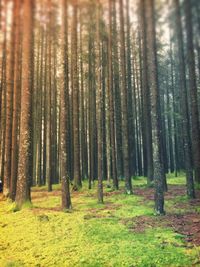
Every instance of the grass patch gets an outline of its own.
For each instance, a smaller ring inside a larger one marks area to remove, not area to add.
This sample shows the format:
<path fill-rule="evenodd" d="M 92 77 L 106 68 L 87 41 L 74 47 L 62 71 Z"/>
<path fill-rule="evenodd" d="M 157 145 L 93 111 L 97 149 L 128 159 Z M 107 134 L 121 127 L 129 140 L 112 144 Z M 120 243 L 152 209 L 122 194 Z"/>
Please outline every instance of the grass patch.
<path fill-rule="evenodd" d="M 171 173 L 167 174 L 167 183 L 170 185 L 185 185 L 186 183 L 186 178 L 185 174 L 181 172 L 176 178 L 173 173 Z"/>
<path fill-rule="evenodd" d="M 45 191 L 47 187 L 33 188 L 32 197 L 32 205 L 31 209 L 23 209 L 15 213 L 12 210 L 13 204 L 4 201 L 0 201 L 0 266 L 5 267 L 11 266 L 15 267 L 48 266 L 108 267 L 123 266 L 127 267 L 134 266 L 140 267 L 163 266 L 190 266 L 196 262 L 197 258 L 200 254 L 199 247 L 188 249 L 184 246 L 184 241 L 181 235 L 175 233 L 172 229 L 159 227 L 152 227 L 148 229 L 143 233 L 134 232 L 131 228 L 131 224 L 124 224 L 123 219 L 132 217 L 134 222 L 134 217 L 143 215 L 148 216 L 153 216 L 153 201 L 143 201 L 143 197 L 136 195 L 127 195 L 122 192 L 117 194 L 105 186 L 105 190 L 108 194 L 104 198 L 105 204 L 98 204 L 96 196 L 96 183 L 92 190 L 88 190 L 86 180 L 81 191 L 72 193 L 72 200 L 73 210 L 67 213 L 57 210 L 61 206 L 60 185 L 53 187 L 55 191 L 48 193 Z M 133 180 L 133 185 L 138 187 L 145 188 L 146 184 L 146 178 L 142 177 L 138 177 Z M 170 177 L 167 179 L 173 184 L 177 184 L 177 179 L 183 182 L 183 177 L 176 178 Z M 176 196 L 176 202 L 180 202 L 187 201 L 187 198 Z M 172 200 L 168 200 L 167 203 L 169 209 L 173 204 Z M 120 189 L 123 189 L 124 181 L 120 182 Z"/>

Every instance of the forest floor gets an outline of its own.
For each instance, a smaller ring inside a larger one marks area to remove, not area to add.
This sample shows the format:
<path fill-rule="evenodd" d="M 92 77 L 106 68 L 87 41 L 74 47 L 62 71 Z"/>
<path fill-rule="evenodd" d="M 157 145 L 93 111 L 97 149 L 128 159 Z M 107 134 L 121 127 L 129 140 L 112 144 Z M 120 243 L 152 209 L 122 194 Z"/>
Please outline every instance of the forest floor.
<path fill-rule="evenodd" d="M 13 212 L 13 204 L 6 201 L 0 194 L 0 267 L 20 267 L 27 266 L 48 267 L 52 266 L 73 267 L 77 266 L 96 267 L 123 267 L 141 267 L 178 266 L 183 267 L 188 266 L 200 266 L 200 191 L 197 190 L 197 200 L 188 200 L 186 196 L 185 183 L 185 177 L 181 176 L 176 178 L 171 175 L 168 178 L 169 190 L 165 197 L 166 216 L 154 216 L 153 189 L 146 188 L 146 179 L 140 176 L 133 180 L 134 195 L 125 195 L 123 191 L 123 182 L 120 183 L 120 190 L 114 193 L 110 188 L 105 188 L 104 204 L 97 204 L 96 189 L 88 190 L 86 181 L 81 192 L 72 192 L 73 211 L 65 213 L 60 210 L 61 191 L 58 185 L 54 186 L 53 192 L 48 193 L 44 187 L 32 189 L 32 206 L 17 212 Z"/>

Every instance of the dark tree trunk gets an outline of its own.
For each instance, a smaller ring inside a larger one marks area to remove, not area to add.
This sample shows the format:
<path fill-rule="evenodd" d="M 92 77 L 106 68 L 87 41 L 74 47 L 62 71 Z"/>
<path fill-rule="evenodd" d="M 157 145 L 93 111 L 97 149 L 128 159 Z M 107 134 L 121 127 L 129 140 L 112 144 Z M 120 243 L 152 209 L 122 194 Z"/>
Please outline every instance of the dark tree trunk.
<path fill-rule="evenodd" d="M 187 47 L 187 60 L 189 71 L 189 86 L 191 102 L 191 109 L 192 131 L 192 145 L 193 155 L 195 174 L 195 181 L 200 184 L 200 138 L 199 117 L 198 105 L 197 88 L 196 82 L 195 63 L 194 49 L 193 40 L 193 35 L 191 7 L 191 0 L 186 0 L 184 1 L 185 13 L 186 25 Z"/>
<path fill-rule="evenodd" d="M 129 167 L 129 155 L 128 138 L 129 134 L 128 133 L 128 121 L 127 96 L 127 91 L 126 70 L 126 65 L 125 44 L 124 23 L 124 19 L 123 0 L 119 0 L 120 8 L 120 40 L 121 44 L 120 49 L 121 67 L 121 71 L 122 91 L 122 134 L 123 154 L 123 165 L 124 169 L 125 185 L 125 189 L 127 194 L 132 194 L 132 184 L 130 172 Z"/>
<path fill-rule="evenodd" d="M 72 59 L 72 78 L 73 100 L 73 146 L 74 154 L 73 152 L 74 159 L 73 164 L 74 169 L 73 173 L 74 179 L 73 184 L 74 182 L 73 188 L 74 190 L 78 190 L 82 185 L 81 179 L 80 162 L 80 150 L 79 129 L 79 86 L 78 67 L 77 46 L 77 21 L 78 1 L 76 0 L 73 3 L 73 12 L 72 33 L 71 53 Z"/>
<path fill-rule="evenodd" d="M 67 133 L 68 135 L 67 129 L 69 129 L 69 119 L 68 112 L 69 110 L 67 105 L 68 103 L 68 85 L 69 87 L 68 80 L 68 67 L 67 56 L 66 52 L 68 51 L 68 41 L 67 37 L 68 29 L 68 21 L 67 17 L 68 13 L 68 0 L 63 0 L 62 3 L 62 23 L 63 53 L 63 70 L 64 82 L 61 87 L 60 96 L 60 151 L 61 171 L 62 193 L 62 208 L 65 209 L 69 209 L 72 207 L 71 205 L 70 190 L 69 186 L 68 157 L 69 157 L 68 153 L 67 138 Z"/>
<path fill-rule="evenodd" d="M 187 193 L 188 197 L 193 198 L 195 198 L 195 194 L 193 177 L 192 162 L 192 156 L 190 144 L 190 135 L 189 131 L 190 127 L 189 122 L 188 105 L 187 96 L 186 79 L 185 62 L 184 58 L 183 37 L 181 21 L 181 16 L 180 11 L 179 0 L 174 0 L 176 15 L 175 13 L 176 22 L 175 20 L 177 33 L 178 49 L 179 69 L 180 77 L 181 99 L 181 105 L 183 132 L 184 149 L 185 157 L 186 181 L 187 179 Z"/>
<path fill-rule="evenodd" d="M 114 101 L 115 107 L 114 105 L 115 117 L 115 127 L 116 143 L 117 171 L 118 177 L 122 177 L 123 175 L 123 162 L 122 141 L 122 119 L 121 96 L 120 85 L 119 66 L 119 62 L 118 43 L 119 45 L 118 38 L 117 22 L 116 7 L 116 0 L 115 0 L 111 3 L 113 3 L 113 27 L 112 42 L 113 58 L 112 62 L 113 66 L 113 83 Z"/>
<path fill-rule="evenodd" d="M 150 95 L 148 81 L 148 72 L 147 51 L 147 41 L 146 30 L 147 24 L 145 16 L 145 9 L 144 0 L 140 1 L 141 17 L 141 23 L 142 43 L 142 57 L 143 61 L 142 68 L 142 77 L 143 85 L 142 83 L 143 89 L 143 107 L 144 123 L 144 127 L 146 146 L 145 153 L 146 151 L 147 163 L 147 184 L 150 185 L 153 179 L 153 163 L 152 142 L 152 131 L 151 118 L 149 115 L 151 111 L 150 110 L 151 103 L 150 102 Z"/>
<path fill-rule="evenodd" d="M 109 70 L 108 85 L 109 107 L 110 123 L 111 147 L 112 165 L 112 171 L 113 185 L 114 189 L 118 189 L 117 166 L 116 161 L 116 150 L 115 135 L 115 131 L 114 122 L 115 124 L 114 115 L 114 103 L 113 84 L 113 77 L 112 58 L 112 14 L 111 9 L 112 11 L 112 5 L 111 0 L 109 0 L 109 26 L 108 45 L 108 66 Z"/>
<path fill-rule="evenodd" d="M 127 69 L 127 95 L 128 115 L 128 128 L 129 138 L 128 136 L 129 142 L 129 165 L 130 175 L 133 176 L 135 175 L 134 163 L 135 161 L 135 139 L 134 132 L 135 134 L 134 125 L 133 111 L 132 96 L 132 71 L 131 52 L 131 43 L 130 20 L 130 16 L 129 11 L 130 13 L 130 7 L 129 0 L 126 0 L 126 28 L 127 26 L 126 35 L 126 43 L 127 49 L 126 49 Z"/>

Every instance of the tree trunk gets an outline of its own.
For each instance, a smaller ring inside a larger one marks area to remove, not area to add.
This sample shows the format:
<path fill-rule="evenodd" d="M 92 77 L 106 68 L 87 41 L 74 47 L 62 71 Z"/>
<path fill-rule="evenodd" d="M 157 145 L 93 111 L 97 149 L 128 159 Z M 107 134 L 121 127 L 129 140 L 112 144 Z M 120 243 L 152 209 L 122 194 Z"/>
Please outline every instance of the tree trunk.
<path fill-rule="evenodd" d="M 72 63 L 72 78 L 73 100 L 73 136 L 74 164 L 74 174 L 73 172 L 74 178 L 74 182 L 73 189 L 75 190 L 79 190 L 82 185 L 81 179 L 80 162 L 80 150 L 79 129 L 79 86 L 78 67 L 77 46 L 77 19 L 78 5 L 78 1 L 76 0 L 73 3 L 73 11 L 72 32 L 72 39 L 71 43 L 72 51 L 71 49 Z"/>
<path fill-rule="evenodd" d="M 67 105 L 68 99 L 68 66 L 66 54 L 66 51 L 68 51 L 68 41 L 67 37 L 68 29 L 68 0 L 62 0 L 62 23 L 63 53 L 63 71 L 64 81 L 61 87 L 60 92 L 60 152 L 61 170 L 62 192 L 62 208 L 65 209 L 70 209 L 71 207 L 71 203 L 69 183 L 68 163 L 68 159 L 67 134 L 67 130 L 69 127 L 69 119 L 68 112 L 69 110 Z"/>
<path fill-rule="evenodd" d="M 21 87 L 20 89 L 21 83 L 21 79 L 20 74 L 21 76 L 20 65 L 20 55 L 21 57 L 20 48 L 21 37 L 20 34 L 21 34 L 20 29 L 20 0 L 16 0 L 15 3 L 15 9 L 16 7 L 15 14 L 15 53 L 14 58 L 15 56 L 14 63 L 14 78 L 13 99 L 13 111 L 12 132 L 12 146 L 11 167 L 11 171 L 10 192 L 10 197 L 14 202 L 16 193 L 17 178 L 18 158 L 18 150 L 19 146 L 18 142 L 19 130 L 19 119 L 20 107 Z"/>
<path fill-rule="evenodd" d="M 145 9 L 144 0 L 140 1 L 141 22 L 142 46 L 142 56 L 143 60 L 142 69 L 142 77 L 143 85 L 142 83 L 143 89 L 143 105 L 144 123 L 145 139 L 146 143 L 147 163 L 147 184 L 150 185 L 153 179 L 153 162 L 152 143 L 152 132 L 151 117 L 149 116 L 150 112 L 150 104 L 151 106 L 150 100 L 150 96 L 148 80 L 148 72 L 147 51 L 147 41 L 146 30 L 147 24 L 145 16 Z"/>
<path fill-rule="evenodd" d="M 24 0 L 23 7 L 23 30 L 22 53 L 22 80 L 21 103 L 20 130 L 19 156 L 18 176 L 16 198 L 16 203 L 18 208 L 20 208 L 27 202 L 31 201 L 30 189 L 31 179 L 30 168 L 32 164 L 32 154 L 31 147 L 32 149 L 31 120 L 31 111 L 32 81 L 32 57 L 33 32 L 33 18 L 34 0 Z"/>
<path fill-rule="evenodd" d="M 123 162 L 125 181 L 125 189 L 127 194 L 132 194 L 132 184 L 130 172 L 129 167 L 129 158 L 128 137 L 128 120 L 127 99 L 127 93 L 126 72 L 126 63 L 125 48 L 125 44 L 124 23 L 124 17 L 123 4 L 123 0 L 119 0 L 120 8 L 120 40 L 121 44 L 120 48 L 121 68 L 122 91 L 122 134 L 123 154 Z"/>
<path fill-rule="evenodd" d="M 185 62 L 184 58 L 183 37 L 181 21 L 181 16 L 180 11 L 179 0 L 174 0 L 175 9 L 176 15 L 175 13 L 176 22 L 175 20 L 177 33 L 178 48 L 179 70 L 180 77 L 181 99 L 182 116 L 183 134 L 184 147 L 185 157 L 186 181 L 187 179 L 187 194 L 189 198 L 195 198 L 195 194 L 193 177 L 192 162 L 192 157 L 190 143 L 190 135 L 189 131 L 190 127 L 189 122 L 188 105 L 187 96 L 186 79 Z"/>
<path fill-rule="evenodd" d="M 152 107 L 151 105 L 152 117 L 152 126 L 153 132 L 152 136 L 153 146 L 153 152 L 154 172 L 155 194 L 155 210 L 156 214 L 160 215 L 165 214 L 164 207 L 164 194 L 163 189 L 164 173 L 164 169 L 161 156 L 161 134 L 160 129 L 161 131 L 160 124 L 160 104 L 159 95 L 157 66 L 156 45 L 155 29 L 154 8 L 154 0 L 145 0 L 146 16 L 148 25 L 147 30 L 147 38 L 148 42 L 147 45 L 148 57 L 148 61 L 149 69 L 148 67 L 149 82 L 149 86 L 151 94 L 151 101 Z"/>
<path fill-rule="evenodd" d="M 12 23 L 11 36 L 10 47 L 8 65 L 8 70 L 6 86 L 6 122 L 5 143 L 5 152 L 4 171 L 4 175 L 3 192 L 4 196 L 9 197 L 10 191 L 11 169 L 11 158 L 12 136 L 12 127 L 13 105 L 13 91 L 14 85 L 13 81 L 14 73 L 14 64 L 15 56 L 14 58 L 15 48 L 15 42 L 16 20 L 16 16 L 17 6 L 15 1 L 15 3 L 12 15 Z"/>
<path fill-rule="evenodd" d="M 184 1 L 185 13 L 186 27 L 187 47 L 187 60 L 189 71 L 189 85 L 191 105 L 191 110 L 192 132 L 192 145 L 193 155 L 195 174 L 195 180 L 199 185 L 200 183 L 200 138 L 199 117 L 198 104 L 197 87 L 196 83 L 195 62 L 194 50 L 193 39 L 193 30 L 192 26 L 191 7 L 191 0 L 186 0 Z"/>
<path fill-rule="evenodd" d="M 112 6 L 111 4 L 111 0 L 109 0 L 109 26 L 108 45 L 108 67 L 109 69 L 108 86 L 109 106 L 110 122 L 111 145 L 112 165 L 112 172 L 113 184 L 113 188 L 118 190 L 118 182 L 117 173 L 116 154 L 116 148 L 115 137 L 115 133 L 114 122 L 115 124 L 114 115 L 114 103 L 113 84 L 113 77 L 112 58 L 112 15 L 111 10 Z"/>
<path fill-rule="evenodd" d="M 96 19 L 97 39 L 97 43 L 96 41 L 97 49 L 97 96 L 96 100 L 97 108 L 97 132 L 98 152 L 98 201 L 99 203 L 103 203 L 103 141 L 102 120 L 102 96 L 101 75 L 101 50 L 100 29 L 100 4 L 99 0 L 98 0 L 96 6 Z"/>

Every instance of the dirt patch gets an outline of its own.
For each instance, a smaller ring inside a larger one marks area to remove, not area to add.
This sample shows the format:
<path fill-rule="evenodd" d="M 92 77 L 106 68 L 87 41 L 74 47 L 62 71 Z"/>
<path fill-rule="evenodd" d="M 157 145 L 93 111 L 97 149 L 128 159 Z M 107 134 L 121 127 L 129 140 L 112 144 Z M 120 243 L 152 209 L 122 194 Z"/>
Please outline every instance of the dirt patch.
<path fill-rule="evenodd" d="M 99 208 L 93 208 L 86 210 L 89 211 L 92 213 L 98 213 L 99 211 L 106 210 L 110 211 L 115 210 L 116 210 L 122 206 L 121 204 L 115 204 L 111 202 L 107 202 L 105 205 Z"/>
<path fill-rule="evenodd" d="M 138 216 L 130 219 L 126 219 L 122 220 L 122 223 L 128 226 L 131 231 L 138 232 L 143 232 L 147 229 L 159 227 L 169 227 L 171 228 L 176 232 L 185 236 L 185 238 L 184 238 L 186 242 L 192 245 L 200 246 L 200 214 L 196 213 L 187 213 L 185 214 L 169 214 L 165 216 Z"/>
<path fill-rule="evenodd" d="M 169 200 L 172 199 L 173 199 L 178 196 L 185 196 L 186 194 L 186 187 L 183 185 L 168 185 L 168 192 L 165 192 L 165 199 Z M 145 199 L 143 200 L 154 200 L 154 188 L 138 188 L 134 189 L 134 194 L 141 196 Z"/>
<path fill-rule="evenodd" d="M 171 226 L 174 230 L 175 231 L 181 234 L 185 235 L 185 240 L 188 242 L 197 246 L 200 246 L 200 214 L 194 213 L 189 213 L 187 214 L 175 216 L 172 215 L 171 218 L 169 217 L 171 220 L 171 222 L 167 225 Z"/>
<path fill-rule="evenodd" d="M 191 211 L 191 210 L 195 211 L 198 206 L 199 209 L 200 205 L 200 198 L 196 198 L 196 199 L 189 200 L 184 202 L 178 202 L 174 204 L 174 208 L 178 209 L 182 209 Z"/>
<path fill-rule="evenodd" d="M 62 211 L 62 209 L 60 205 L 59 206 L 46 208 L 47 207 L 35 207 L 31 209 L 34 215 L 35 213 L 35 215 L 40 214 L 46 212 L 58 212 Z"/>
<path fill-rule="evenodd" d="M 31 197 L 32 200 L 38 199 L 51 197 L 54 196 L 59 196 L 61 195 L 61 191 L 60 190 L 56 190 L 51 192 L 44 191 L 42 190 L 38 191 L 40 190 L 36 191 L 33 191 Z"/>
<path fill-rule="evenodd" d="M 124 193 L 124 189 L 119 189 L 121 190 L 107 192 L 104 192 L 104 196 L 112 196 L 122 194 Z"/>

